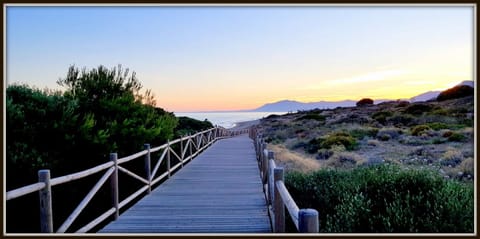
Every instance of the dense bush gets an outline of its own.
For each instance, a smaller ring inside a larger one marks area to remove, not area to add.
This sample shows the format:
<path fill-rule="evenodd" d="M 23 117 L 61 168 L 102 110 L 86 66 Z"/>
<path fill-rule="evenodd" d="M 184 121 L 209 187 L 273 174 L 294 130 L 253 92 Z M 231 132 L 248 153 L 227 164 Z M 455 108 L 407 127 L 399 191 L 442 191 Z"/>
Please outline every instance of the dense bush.
<path fill-rule="evenodd" d="M 428 104 L 420 104 L 416 103 L 418 104 L 413 104 L 407 107 L 404 111 L 405 113 L 415 115 L 420 115 L 424 113 L 429 112 L 434 108 L 432 105 Z"/>
<path fill-rule="evenodd" d="M 446 90 L 440 93 L 437 97 L 437 101 L 442 101 L 452 99 L 460 98 L 474 95 L 474 88 L 470 87 L 472 86 L 464 85 L 460 85 Z"/>
<path fill-rule="evenodd" d="M 296 121 L 305 120 L 314 120 L 322 122 L 325 121 L 326 117 L 322 115 L 311 113 L 309 113 L 296 119 Z"/>
<path fill-rule="evenodd" d="M 353 150 L 357 146 L 357 142 L 356 139 L 349 134 L 345 132 L 337 132 L 332 134 L 331 134 L 324 138 L 320 143 L 320 148 L 324 148 L 329 149 L 333 146 L 336 145 L 342 145 L 348 150 Z"/>
<path fill-rule="evenodd" d="M 213 127 L 212 123 L 211 122 L 207 120 L 201 121 L 187 117 L 178 117 L 178 124 L 176 128 L 175 129 L 175 138 L 178 138 L 186 135 L 193 134 L 197 132 L 209 129 Z"/>
<path fill-rule="evenodd" d="M 357 108 L 358 107 L 366 106 L 370 105 L 373 105 L 374 103 L 374 101 L 372 99 L 368 98 L 364 98 L 360 100 L 356 103 Z"/>
<path fill-rule="evenodd" d="M 455 132 L 451 132 L 453 133 L 449 136 L 448 135 L 448 140 L 454 142 L 463 142 L 466 138 L 463 134 Z"/>
<path fill-rule="evenodd" d="M 432 129 L 434 130 L 449 129 L 450 127 L 449 125 L 444 123 L 438 122 L 434 122 L 430 123 L 427 123 L 427 126 Z"/>
<path fill-rule="evenodd" d="M 393 114 L 392 112 L 388 111 L 381 111 L 374 113 L 371 117 L 380 123 L 383 124 L 387 123 L 386 122 L 387 117 L 391 117 Z"/>
<path fill-rule="evenodd" d="M 347 232 L 367 232 L 380 233 L 384 232 L 405 233 L 437 233 L 473 232 L 474 206 L 474 195 L 473 185 L 444 179 L 436 173 L 428 171 L 402 169 L 398 167 L 389 165 L 368 166 L 349 170 L 321 170 L 310 174 L 288 173 L 285 178 L 286 185 L 295 200 L 300 208 L 314 208 L 319 211 L 320 221 L 320 232 L 326 233 Z"/>
<path fill-rule="evenodd" d="M 375 137 L 377 134 L 379 130 L 379 129 L 371 127 L 359 127 L 361 128 L 356 128 L 349 131 L 350 135 L 355 138 L 359 140 L 361 140 L 366 137 Z"/>
<path fill-rule="evenodd" d="M 414 123 L 415 119 L 416 118 L 409 114 L 401 114 L 395 113 L 393 116 L 389 117 L 387 117 L 386 122 L 386 124 L 395 125 L 395 126 L 399 125 L 408 126 Z"/>
<path fill-rule="evenodd" d="M 379 139 L 383 141 L 387 141 L 391 139 L 395 139 L 399 137 L 403 132 L 401 129 L 397 128 L 383 128 L 379 130 L 376 136 Z"/>
<path fill-rule="evenodd" d="M 415 136 L 418 136 L 429 130 L 431 130 L 431 128 L 427 125 L 418 125 L 411 128 L 411 134 Z"/>

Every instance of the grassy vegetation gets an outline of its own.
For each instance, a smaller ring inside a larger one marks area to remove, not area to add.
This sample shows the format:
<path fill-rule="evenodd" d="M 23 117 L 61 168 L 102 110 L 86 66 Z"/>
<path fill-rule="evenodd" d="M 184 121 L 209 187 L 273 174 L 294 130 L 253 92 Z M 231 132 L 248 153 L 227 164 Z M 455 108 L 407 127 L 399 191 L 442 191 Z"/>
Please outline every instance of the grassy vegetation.
<path fill-rule="evenodd" d="M 424 167 L 429 169 L 438 171 L 446 177 L 462 180 L 473 180 L 472 168 L 460 168 L 460 163 L 449 166 L 441 163 L 441 156 L 452 147 L 466 154 L 473 151 L 473 97 L 467 97 L 442 101 L 435 101 L 412 103 L 400 101 L 392 101 L 366 107 L 353 107 L 304 111 L 262 120 L 262 132 L 268 143 L 285 146 L 285 148 L 305 157 L 318 159 L 322 168 L 341 167 L 349 168 L 364 164 L 392 162 L 401 165 Z M 421 146 L 426 153 L 418 154 L 413 153 Z M 449 172 L 457 170 L 459 176 Z M 465 156 L 462 161 L 474 156 Z"/>
<path fill-rule="evenodd" d="M 282 160 L 277 160 L 277 165 L 283 166 L 287 169 L 286 183 L 295 200 L 302 209 L 308 207 L 317 209 L 320 214 L 320 232 L 395 232 L 399 233 L 434 232 L 473 232 L 474 199 L 473 195 L 474 165 L 474 100 L 468 90 L 458 95 L 453 91 L 447 92 L 448 100 L 411 103 L 403 101 L 394 101 L 373 105 L 368 103 L 359 107 L 352 107 L 306 111 L 276 117 L 274 121 L 270 119 L 261 120 L 261 131 L 269 140 L 269 147 L 282 149 Z"/>
<path fill-rule="evenodd" d="M 371 232 L 375 233 L 384 232 L 406 233 L 431 232 L 451 232 L 473 232 L 473 185 L 443 179 L 440 175 L 434 172 L 422 170 L 407 170 L 391 165 L 380 165 L 382 166 L 361 167 L 351 170 L 321 170 L 307 174 L 293 172 L 286 174 L 285 181 L 288 189 L 297 203 L 302 208 L 314 208 L 319 211 L 320 219 L 320 232 L 328 233 L 343 232 Z"/>

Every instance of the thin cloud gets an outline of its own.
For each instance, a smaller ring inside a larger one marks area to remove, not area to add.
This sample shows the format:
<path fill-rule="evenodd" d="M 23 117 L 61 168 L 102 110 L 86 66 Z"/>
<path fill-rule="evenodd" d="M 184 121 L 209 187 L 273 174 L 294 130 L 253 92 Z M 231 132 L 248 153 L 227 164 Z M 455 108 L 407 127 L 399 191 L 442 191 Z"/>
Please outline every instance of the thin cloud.
<path fill-rule="evenodd" d="M 351 78 L 346 78 L 333 80 L 326 82 L 327 84 L 334 85 L 346 84 L 357 83 L 373 82 L 380 81 L 385 81 L 392 80 L 395 78 L 394 77 L 406 74 L 406 71 L 402 70 L 386 70 L 382 71 L 372 72 L 364 75 L 349 77 Z"/>
<path fill-rule="evenodd" d="M 381 70 L 379 71 L 371 72 L 363 75 L 353 76 L 354 77 L 345 78 L 330 80 L 323 80 L 322 83 L 303 86 L 300 86 L 296 89 L 301 90 L 324 90 L 331 89 L 336 86 L 340 85 L 370 82 L 381 81 L 397 80 L 396 77 L 402 75 L 409 73 L 404 70 Z"/>

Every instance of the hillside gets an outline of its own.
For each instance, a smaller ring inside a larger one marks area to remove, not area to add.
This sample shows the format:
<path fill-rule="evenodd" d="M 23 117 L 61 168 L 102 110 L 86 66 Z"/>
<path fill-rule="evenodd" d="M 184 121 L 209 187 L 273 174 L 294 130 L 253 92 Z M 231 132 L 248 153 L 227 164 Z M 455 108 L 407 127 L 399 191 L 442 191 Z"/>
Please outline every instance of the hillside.
<path fill-rule="evenodd" d="M 439 102 L 435 101 L 411 103 L 404 101 L 391 101 L 365 107 L 344 107 L 340 108 L 304 111 L 278 116 L 271 116 L 261 120 L 260 128 L 265 136 L 271 150 L 277 153 L 277 158 L 288 170 L 301 171 L 311 171 L 321 168 L 352 168 L 363 165 L 392 164 L 420 168 L 431 169 L 440 173 L 447 178 L 453 178 L 461 180 L 470 180 L 474 179 L 473 170 L 473 163 L 474 151 L 473 142 L 474 134 L 473 127 L 474 123 L 473 96 Z"/>

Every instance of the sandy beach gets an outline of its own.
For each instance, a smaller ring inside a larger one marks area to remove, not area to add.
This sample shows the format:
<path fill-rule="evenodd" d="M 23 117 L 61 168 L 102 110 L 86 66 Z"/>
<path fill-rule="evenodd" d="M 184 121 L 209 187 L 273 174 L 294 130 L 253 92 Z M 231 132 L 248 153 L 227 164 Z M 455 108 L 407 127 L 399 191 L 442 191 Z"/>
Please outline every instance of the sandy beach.
<path fill-rule="evenodd" d="M 235 123 L 235 126 L 229 130 L 240 130 L 245 129 L 258 124 L 260 123 L 260 120 L 258 119 L 256 120 L 247 121 L 239 122 Z"/>

